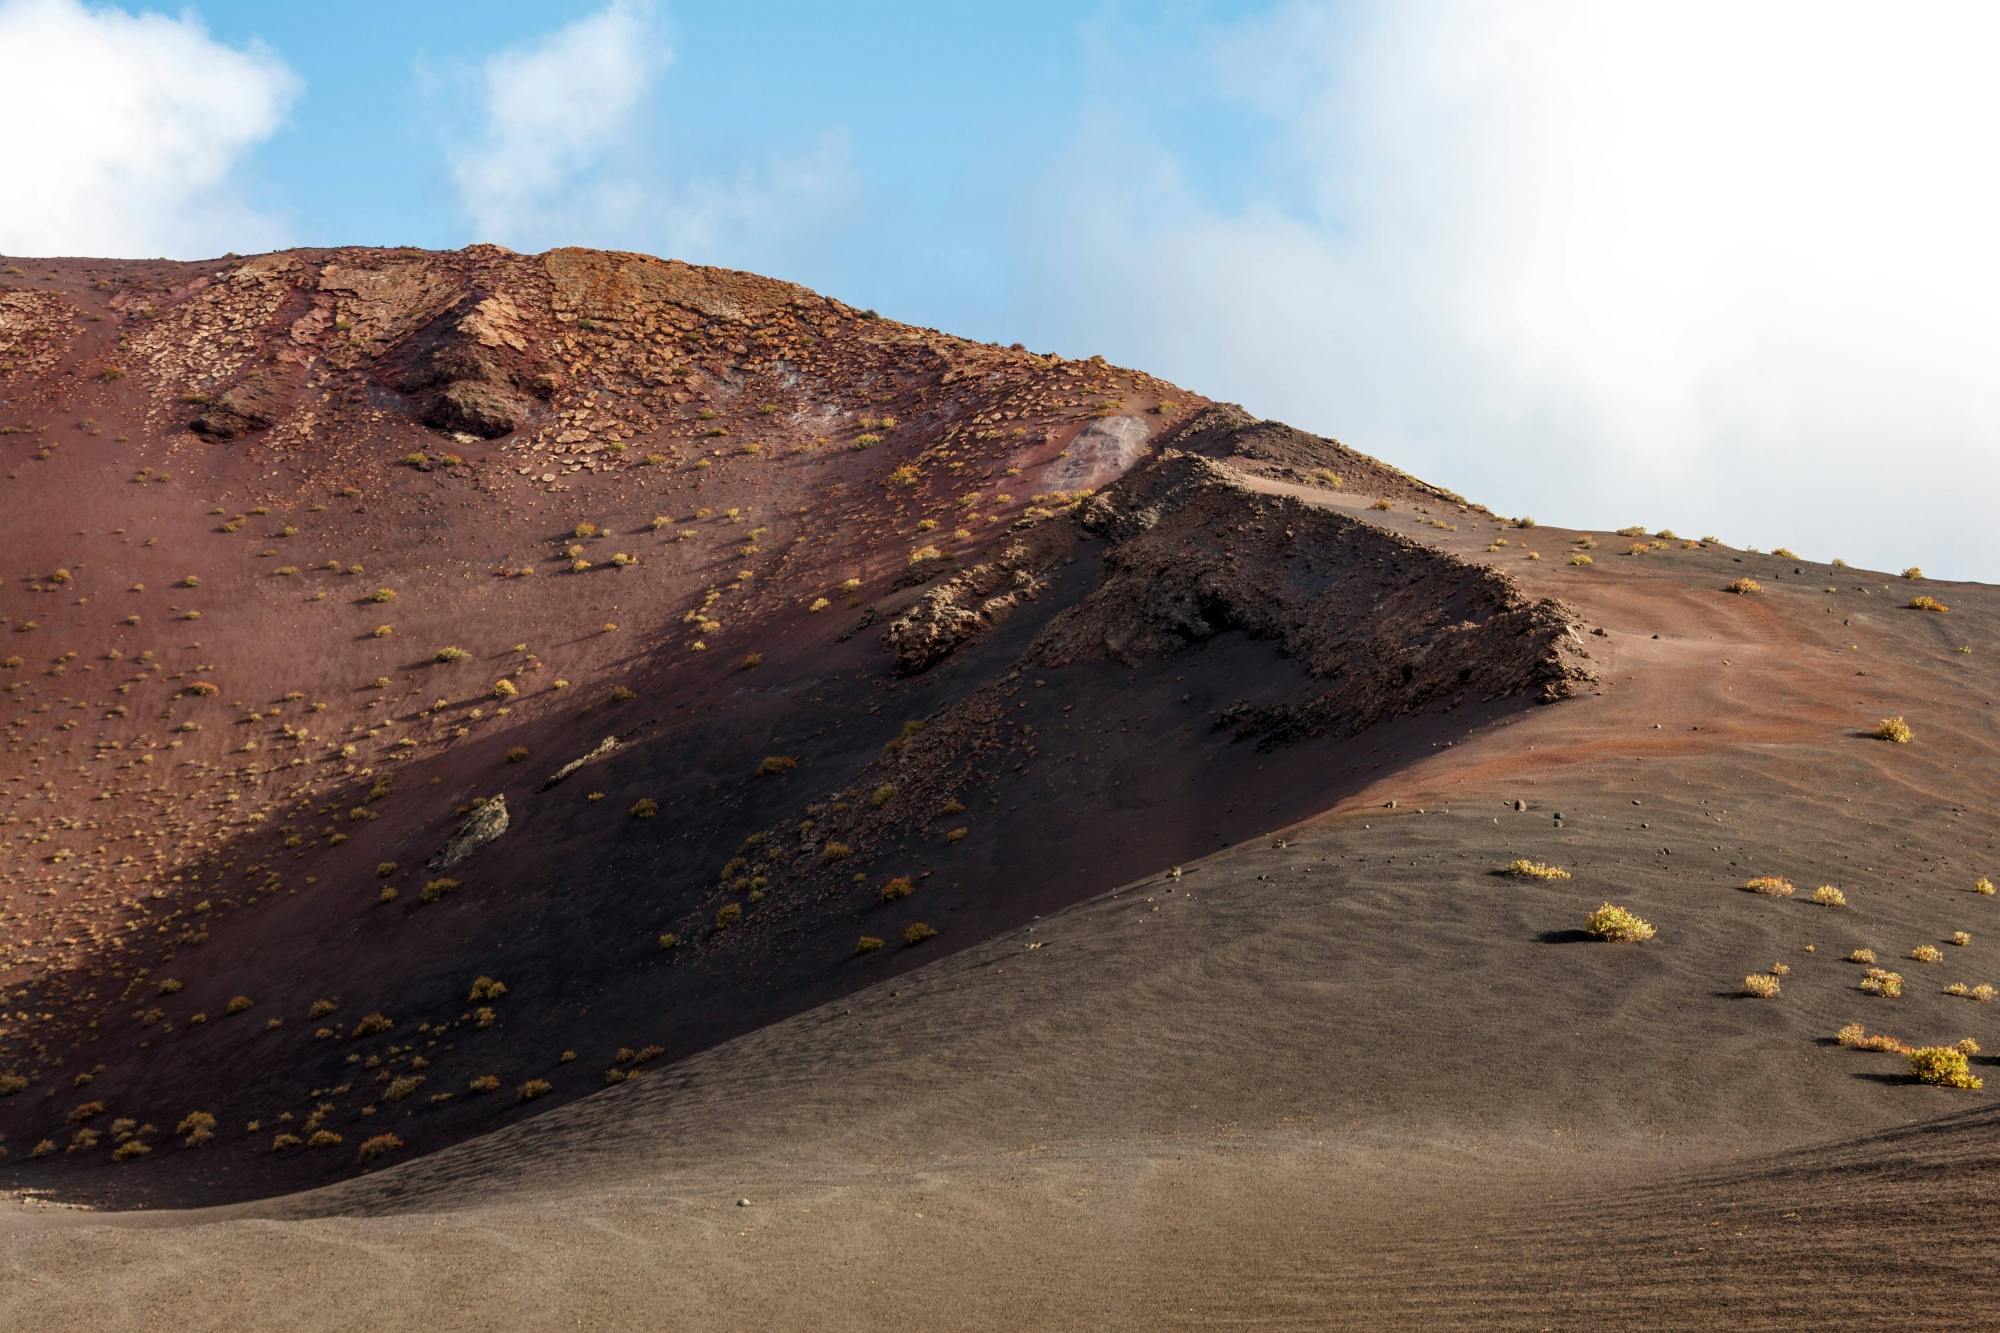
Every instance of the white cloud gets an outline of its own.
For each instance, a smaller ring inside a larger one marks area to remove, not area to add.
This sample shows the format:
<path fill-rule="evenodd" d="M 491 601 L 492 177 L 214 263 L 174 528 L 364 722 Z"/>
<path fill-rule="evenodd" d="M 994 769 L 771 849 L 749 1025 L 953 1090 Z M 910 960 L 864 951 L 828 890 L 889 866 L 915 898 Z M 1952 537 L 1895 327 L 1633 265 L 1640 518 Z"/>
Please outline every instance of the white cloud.
<path fill-rule="evenodd" d="M 1649 6 L 1577 3 L 1295 6 L 1232 34 L 1221 56 L 1225 84 L 1270 119 L 1277 148 L 1262 198 L 1228 211 L 1209 205 L 1167 153 L 1112 121 L 1096 123 L 1077 147 L 1062 227 L 1036 255 L 1036 290 L 1051 321 L 1112 355 L 1342 438 L 1506 511 L 1597 525 L 1641 521 L 1876 565 L 1996 575 L 1983 511 L 2000 489 L 2000 397 L 1989 389 L 2000 351 L 2000 248 L 1991 243 L 2000 179 L 1983 167 L 2000 94 L 1985 65 L 2000 33 L 2000 10 L 1940 3 L 1897 13 L 1843 0 Z M 1111 185 L 1087 164 L 1114 160 L 1150 186 Z"/>
<path fill-rule="evenodd" d="M 0 253 L 48 255 L 209 257 L 229 250 L 252 251 L 284 244 L 285 224 L 245 203 L 233 176 L 244 154 L 277 131 L 300 85 L 285 63 L 259 44 L 237 49 L 212 39 L 195 16 L 133 15 L 112 7 L 87 7 L 76 0 L 0 0 Z"/>
<path fill-rule="evenodd" d="M 774 268 L 797 239 L 853 192 L 853 174 L 845 134 L 828 130 L 802 152 L 743 169 L 733 180 L 670 182 L 646 143 L 654 85 L 674 58 L 645 0 L 614 0 L 604 9 L 525 46 L 498 53 L 486 60 L 479 85 L 480 140 L 451 154 L 462 208 L 479 237 L 524 249 L 579 245 L 638 249 L 703 262 Z"/>

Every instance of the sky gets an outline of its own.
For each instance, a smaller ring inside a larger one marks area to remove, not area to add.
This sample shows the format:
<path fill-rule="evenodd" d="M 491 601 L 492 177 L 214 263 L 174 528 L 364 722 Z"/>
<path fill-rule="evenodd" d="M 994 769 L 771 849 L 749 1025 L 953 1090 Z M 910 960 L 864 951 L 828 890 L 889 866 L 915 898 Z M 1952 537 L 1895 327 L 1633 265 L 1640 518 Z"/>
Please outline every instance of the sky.
<path fill-rule="evenodd" d="M 1072 356 L 1096 354 L 1343 441 L 1507 514 L 1578 526 L 1646 525 L 1874 568 L 2000 581 L 2000 545 L 1989 537 L 2000 498 L 2000 175 L 1990 165 L 2000 86 L 1989 74 L 2000 5 L 1880 6 L 1841 0 L 1517 0 L 1172 0 L 971 5 L 643 0 L 305 5 L 0 0 L 0 254 L 206 257 L 306 244 L 605 246 L 758 270 L 916 324 Z"/>

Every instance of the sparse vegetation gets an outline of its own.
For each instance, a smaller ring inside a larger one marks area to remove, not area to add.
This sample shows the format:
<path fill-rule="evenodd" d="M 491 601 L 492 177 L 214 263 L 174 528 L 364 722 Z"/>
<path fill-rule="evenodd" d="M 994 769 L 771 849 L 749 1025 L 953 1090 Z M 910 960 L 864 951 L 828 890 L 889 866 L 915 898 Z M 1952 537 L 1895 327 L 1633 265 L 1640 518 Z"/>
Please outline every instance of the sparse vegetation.
<path fill-rule="evenodd" d="M 1976 1091 L 1983 1087 L 1983 1080 L 1971 1074 L 1967 1053 L 1955 1047 L 1930 1046 L 1910 1051 L 1907 1058 L 1911 1075 L 1920 1082 L 1929 1085 Z"/>
<path fill-rule="evenodd" d="M 364 1164 L 400 1149 L 405 1146 L 403 1140 L 394 1133 L 384 1133 L 367 1138 L 360 1144 L 357 1155 L 357 1162 Z"/>
<path fill-rule="evenodd" d="M 1765 896 L 1782 897 L 1790 897 L 1795 893 L 1795 886 L 1789 881 L 1779 876 L 1758 876 L 1747 881 L 1741 886 L 1744 890 Z"/>
<path fill-rule="evenodd" d="M 1901 715 L 1884 719 L 1868 734 L 1873 738 L 1900 744 L 1910 743 L 1913 739 L 1913 731 Z"/>
<path fill-rule="evenodd" d="M 1612 942 L 1641 942 L 1653 938 L 1656 932 L 1653 926 L 1623 907 L 1606 902 L 1587 916 L 1584 926 L 1585 932 L 1592 937 Z"/>
<path fill-rule="evenodd" d="M 1811 901 L 1816 904 L 1831 907 L 1845 907 L 1847 902 L 1844 892 L 1837 887 L 1829 884 L 1824 884 L 1817 887 L 1812 894 Z"/>
<path fill-rule="evenodd" d="M 1758 998 L 1773 998 L 1780 994 L 1780 981 L 1778 976 L 1764 973 L 1753 973 L 1746 976 L 1742 982 L 1745 993 Z"/>
<path fill-rule="evenodd" d="M 1503 868 L 1502 873 L 1513 877 L 1546 880 L 1566 880 L 1572 878 L 1571 874 L 1566 868 L 1522 858 L 1513 861 Z"/>
<path fill-rule="evenodd" d="M 1759 593 L 1763 591 L 1762 585 L 1755 580 L 1748 577 L 1740 577 L 1728 585 L 1724 591 L 1740 595 Z"/>
<path fill-rule="evenodd" d="M 1920 594 L 1910 599 L 1907 604 L 1907 608 L 1936 613 L 1946 613 L 1950 610 L 1949 606 L 1935 598 L 1924 594 Z"/>
<path fill-rule="evenodd" d="M 1900 998 L 1902 994 L 1903 979 L 1900 974 L 1877 967 L 1869 967 L 1857 987 L 1867 993 L 1884 998 Z"/>

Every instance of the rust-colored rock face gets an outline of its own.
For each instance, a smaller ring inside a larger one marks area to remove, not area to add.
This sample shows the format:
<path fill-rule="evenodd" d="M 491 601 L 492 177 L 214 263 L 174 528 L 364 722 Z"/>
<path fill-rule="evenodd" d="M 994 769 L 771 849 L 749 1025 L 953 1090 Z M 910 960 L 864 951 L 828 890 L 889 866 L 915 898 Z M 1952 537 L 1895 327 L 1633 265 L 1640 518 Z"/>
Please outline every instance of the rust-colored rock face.
<path fill-rule="evenodd" d="M 339 249 L 182 264 L 18 261 L 0 277 L 0 462 L 8 513 L 0 601 L 0 1076 L 0 1140 L 29 1146 L 66 1128 L 79 1085 L 116 1120 L 169 1126 L 197 1107 L 231 1125 L 312 1120 L 316 1130 L 438 1147 L 526 1111 L 495 1098 L 381 1097 L 379 1087 L 549 1080 L 536 1111 L 586 1092 L 622 1045 L 688 1054 L 851 989 L 855 917 L 881 911 L 884 879 L 909 877 L 942 952 L 1325 802 L 1357 770 L 1340 737 L 1464 726 L 1563 692 L 1584 671 L 1569 616 L 1500 575 L 1380 528 L 1368 502 L 1460 515 L 1458 500 L 1331 442 L 1220 408 L 1139 371 L 975 343 L 883 319 L 785 283 L 632 254 Z M 191 1200 L 290 1190 L 356 1169 L 353 1153 L 292 1152 L 263 1131 L 123 1166 Z M 36 1187 L 105 1196 L 106 1143 L 0 1164 Z M 1262 792 L 1259 802 L 1186 804 L 1193 775 Z M 506 995 L 467 1010 L 468 984 L 500 977 Z"/>

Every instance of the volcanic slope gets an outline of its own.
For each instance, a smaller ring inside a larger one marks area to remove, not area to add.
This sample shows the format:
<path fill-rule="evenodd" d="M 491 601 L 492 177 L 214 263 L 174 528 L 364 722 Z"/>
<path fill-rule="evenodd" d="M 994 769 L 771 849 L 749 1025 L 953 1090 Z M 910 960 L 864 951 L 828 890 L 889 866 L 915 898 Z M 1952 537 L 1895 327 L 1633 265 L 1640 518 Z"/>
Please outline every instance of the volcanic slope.
<path fill-rule="evenodd" d="M 1347 449 L 1115 368 L 963 343 L 760 279 L 621 255 L 310 251 L 200 265 L 16 261 L 0 297 L 6 487 L 6 1087 L 8 1323 L 82 1326 L 179 1316 L 335 1328 L 422 1307 L 446 1327 L 484 1317 L 451 1293 L 479 1282 L 519 1315 L 851 1326 L 1443 1323 L 1938 1322 L 2000 1295 L 1975 1237 L 1995 1139 L 1986 1093 L 1917 1085 L 1899 1054 L 1836 1043 L 1848 1023 L 1908 1044 L 1994 1043 L 1992 933 L 1995 592 L 1649 533 L 1565 532 L 1500 518 Z M 1609 900 L 1655 924 L 1643 944 L 1590 940 L 1583 919 Z M 1860 948 L 1903 977 L 1899 998 L 1863 992 Z M 1562 867 L 1567 879 L 1500 874 L 1517 859 Z M 1900 715 L 1908 744 L 1869 734 Z"/>

